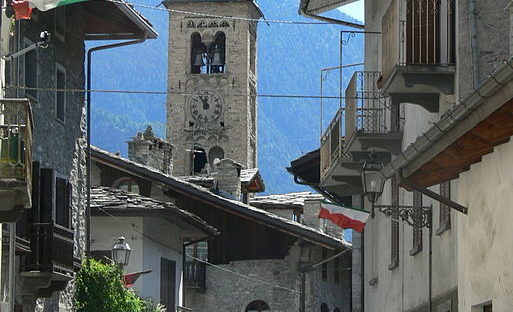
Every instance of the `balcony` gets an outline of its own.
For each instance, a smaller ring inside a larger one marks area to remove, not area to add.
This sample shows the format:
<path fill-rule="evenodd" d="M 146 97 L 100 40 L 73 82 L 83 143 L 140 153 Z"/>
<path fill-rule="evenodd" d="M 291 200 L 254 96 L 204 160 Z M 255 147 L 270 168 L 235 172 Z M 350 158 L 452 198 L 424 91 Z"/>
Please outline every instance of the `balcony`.
<path fill-rule="evenodd" d="M 31 244 L 31 253 L 26 258 L 21 270 L 21 276 L 25 279 L 24 283 L 24 287 L 29 293 L 35 290 L 38 296 L 45 297 L 51 296 L 52 292 L 63 290 L 67 284 L 74 276 L 74 272 L 78 269 L 77 265 L 77 261 L 74 257 L 74 234 L 73 230 L 52 223 L 37 223 L 29 224 L 28 229 L 28 234 Z"/>
<path fill-rule="evenodd" d="M 319 186 L 325 189 L 330 193 L 339 196 L 349 196 L 355 194 L 361 193 L 361 180 L 359 171 L 361 167 L 360 163 L 352 159 L 351 155 L 345 152 L 345 138 L 342 132 L 343 128 L 342 123 L 344 115 L 344 110 L 340 109 L 331 122 L 328 128 L 321 138 L 320 161 L 320 167 L 321 169 Z"/>
<path fill-rule="evenodd" d="M 345 110 L 346 114 L 345 119 L 345 127 L 346 139 L 345 152 L 351 155 L 353 159 L 361 159 L 367 157 L 369 152 L 383 152 L 397 155 L 401 152 L 402 136 L 402 120 L 399 105 L 393 105 L 390 98 L 382 95 L 377 85 L 381 75 L 379 72 L 363 72 L 359 71 L 354 73 L 345 93 Z"/>
<path fill-rule="evenodd" d="M 27 99 L 0 99 L 0 221 L 5 222 L 14 222 L 22 212 L 24 208 L 31 208 L 32 178 L 32 118 L 30 104 Z"/>
<path fill-rule="evenodd" d="M 206 263 L 197 261 L 186 261 L 184 267 L 184 281 L 187 288 L 191 289 L 206 290 Z"/>
<path fill-rule="evenodd" d="M 380 82 L 384 94 L 390 95 L 395 103 L 410 103 L 417 104 L 432 112 L 438 112 L 440 94 L 450 95 L 454 93 L 455 61 L 455 1 L 447 0 L 393 0 L 383 18 L 382 23 L 382 62 L 383 76 Z"/>

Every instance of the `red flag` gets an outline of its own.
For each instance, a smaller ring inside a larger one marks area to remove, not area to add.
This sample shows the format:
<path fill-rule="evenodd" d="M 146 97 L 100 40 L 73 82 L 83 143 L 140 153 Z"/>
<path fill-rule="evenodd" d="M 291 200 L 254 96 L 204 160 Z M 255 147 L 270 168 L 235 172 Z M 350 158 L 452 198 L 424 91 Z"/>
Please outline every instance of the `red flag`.
<path fill-rule="evenodd" d="M 125 286 L 126 287 L 130 287 L 134 285 L 137 280 L 141 275 L 150 273 L 153 270 L 147 270 L 143 271 L 131 273 L 128 273 L 123 275 L 123 283 Z"/>
<path fill-rule="evenodd" d="M 15 12 L 15 18 L 16 20 L 25 19 L 30 19 L 31 17 L 32 11 L 33 9 L 29 7 L 29 0 L 12 0 L 12 5 Z"/>

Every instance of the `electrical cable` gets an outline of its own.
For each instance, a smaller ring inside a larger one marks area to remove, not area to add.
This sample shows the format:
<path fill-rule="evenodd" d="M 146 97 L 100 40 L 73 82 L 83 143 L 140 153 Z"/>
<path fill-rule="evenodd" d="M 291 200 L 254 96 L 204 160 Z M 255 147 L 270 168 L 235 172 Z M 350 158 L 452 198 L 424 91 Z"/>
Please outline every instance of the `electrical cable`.
<path fill-rule="evenodd" d="M 136 7 L 155 10 L 160 11 L 165 11 L 171 13 L 185 14 L 189 15 L 202 16 L 206 18 L 215 18 L 237 20 L 247 21 L 261 23 L 263 22 L 269 24 L 278 24 L 301 25 L 336 25 L 328 22 L 305 22 L 289 20 L 276 20 L 262 19 L 251 18 L 236 16 L 230 16 L 210 14 L 198 12 L 180 10 L 164 8 L 148 5 L 117 0 L 105 0 L 114 3 L 123 4 L 127 4 Z"/>
<path fill-rule="evenodd" d="M 50 88 L 38 87 L 29 87 L 10 85 L 5 85 L 3 89 L 13 89 L 35 91 L 60 92 L 85 92 L 89 91 L 93 93 L 106 93 L 129 94 L 161 95 L 176 95 L 191 96 L 202 95 L 204 94 L 185 92 L 176 92 L 172 91 L 168 92 L 164 91 L 130 90 L 99 89 L 92 89 L 90 90 L 77 88 L 69 89 Z M 269 98 L 284 98 L 307 99 L 362 99 L 357 97 L 335 96 L 306 95 L 285 94 L 227 94 L 226 96 L 252 97 Z"/>

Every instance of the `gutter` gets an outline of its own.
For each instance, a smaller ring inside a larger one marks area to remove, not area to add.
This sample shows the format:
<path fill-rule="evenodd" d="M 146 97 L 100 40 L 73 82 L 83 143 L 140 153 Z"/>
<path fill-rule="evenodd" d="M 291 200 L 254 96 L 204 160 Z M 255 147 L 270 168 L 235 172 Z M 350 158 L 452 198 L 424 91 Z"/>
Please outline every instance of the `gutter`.
<path fill-rule="evenodd" d="M 380 172 L 385 179 L 391 178 L 396 175 L 405 178 L 403 172 L 405 168 L 422 155 L 426 153 L 436 153 L 433 157 L 440 153 L 435 151 L 430 151 L 446 133 L 450 131 L 477 109 L 491 96 L 504 87 L 508 83 L 513 81 L 513 57 L 511 57 L 505 62 L 475 89 L 462 101 L 453 107 L 443 115 L 437 123 L 424 133 L 413 143 L 390 163 Z M 444 149 L 453 142 L 447 143 Z M 407 172 L 407 176 L 414 172 Z"/>
<path fill-rule="evenodd" d="M 347 26 L 359 29 L 364 29 L 365 25 L 336 19 L 322 16 L 307 12 L 307 8 L 310 1 L 311 0 L 301 0 L 300 6 L 299 9 L 299 13 L 300 15 L 305 17 L 314 19 L 333 24 L 344 25 L 342 26 Z"/>

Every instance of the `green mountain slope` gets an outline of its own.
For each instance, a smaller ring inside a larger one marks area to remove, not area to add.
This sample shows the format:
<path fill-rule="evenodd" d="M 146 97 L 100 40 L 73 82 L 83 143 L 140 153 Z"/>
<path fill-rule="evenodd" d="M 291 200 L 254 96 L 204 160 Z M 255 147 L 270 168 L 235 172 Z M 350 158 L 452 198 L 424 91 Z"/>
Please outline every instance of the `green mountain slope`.
<path fill-rule="evenodd" d="M 311 25 L 271 24 L 259 23 L 258 58 L 259 94 L 298 95 L 320 95 L 320 69 L 339 65 L 339 35 L 343 27 L 334 25 Z M 305 98 L 275 98 L 259 97 L 258 125 L 259 145 L 259 165 L 267 186 L 267 193 L 281 193 L 306 189 L 294 183 L 292 177 L 285 170 L 292 160 L 319 146 L 320 120 L 320 100 Z M 158 39 L 134 46 L 98 52 L 93 55 L 93 88 L 125 90 L 166 90 L 167 62 L 168 14 L 163 11 L 140 9 L 142 13 L 153 23 L 160 35 Z M 110 151 L 117 151 L 126 156 L 126 142 L 147 124 L 152 124 L 159 135 L 164 136 L 166 95 L 94 93 L 92 100 L 93 120 L 92 137 L 93 144 Z M 259 5 L 269 20 L 281 20 L 312 21 L 298 16 L 297 9 L 299 0 L 259 0 Z M 363 60 L 363 49 L 362 38 L 355 37 L 350 44 L 344 47 L 344 64 L 354 63 Z M 331 71 L 326 78 L 324 95 L 338 95 L 338 71 Z M 339 100 L 325 100 L 324 125 L 333 115 L 339 105 Z M 337 18 L 352 19 L 338 12 L 333 12 Z M 348 81 L 351 73 L 344 72 L 344 81 Z M 161 1 L 150 1 L 156 5 Z"/>

